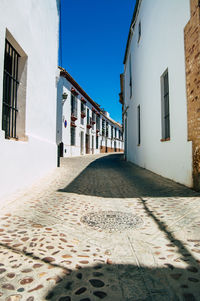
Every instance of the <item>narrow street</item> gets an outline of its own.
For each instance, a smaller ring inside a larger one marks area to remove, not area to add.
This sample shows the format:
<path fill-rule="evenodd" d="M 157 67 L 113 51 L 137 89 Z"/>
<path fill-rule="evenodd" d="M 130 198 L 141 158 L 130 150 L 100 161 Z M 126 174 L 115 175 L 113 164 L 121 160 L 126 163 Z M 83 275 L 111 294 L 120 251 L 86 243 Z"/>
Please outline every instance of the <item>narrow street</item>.
<path fill-rule="evenodd" d="M 85 301 L 110 300 L 114 301 L 165 300 L 183 300 L 187 301 L 200 300 L 200 234 L 199 230 L 200 222 L 200 199 L 199 194 L 187 188 L 124 161 L 121 153 L 120 154 L 92 155 L 62 159 L 60 168 L 23 194 L 13 197 L 1 211 L 0 220 L 0 300 L 13 301 L 38 301 L 42 300 L 67 301 Z"/>

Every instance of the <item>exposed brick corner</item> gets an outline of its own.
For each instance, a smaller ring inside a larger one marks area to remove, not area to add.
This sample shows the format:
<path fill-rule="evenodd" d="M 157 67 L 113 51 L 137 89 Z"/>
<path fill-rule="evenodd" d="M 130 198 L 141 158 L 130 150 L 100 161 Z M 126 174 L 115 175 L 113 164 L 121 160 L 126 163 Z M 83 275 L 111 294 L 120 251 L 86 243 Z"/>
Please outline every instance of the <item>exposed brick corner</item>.
<path fill-rule="evenodd" d="M 185 51 L 186 73 L 186 79 L 187 101 L 187 106 L 188 128 L 188 140 L 192 141 L 193 147 L 193 185 L 196 190 L 200 190 L 200 0 L 190 0 L 190 5 L 191 17 L 184 30 Z"/>

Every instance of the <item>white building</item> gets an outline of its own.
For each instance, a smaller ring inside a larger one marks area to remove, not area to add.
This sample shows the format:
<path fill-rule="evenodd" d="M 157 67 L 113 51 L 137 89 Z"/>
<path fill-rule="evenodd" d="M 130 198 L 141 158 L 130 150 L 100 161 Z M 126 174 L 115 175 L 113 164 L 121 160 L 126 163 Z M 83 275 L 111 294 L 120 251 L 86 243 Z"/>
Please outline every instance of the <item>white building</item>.
<path fill-rule="evenodd" d="M 5 196 L 19 190 L 24 188 L 43 176 L 56 167 L 57 161 L 56 130 L 56 83 L 58 48 L 59 3 L 55 0 L 4 0 L 0 2 L 0 115 L 0 191 L 1 205 Z"/>
<path fill-rule="evenodd" d="M 65 157 L 72 156 L 77 156 L 87 154 L 94 154 L 102 152 L 116 152 L 123 151 L 123 144 L 122 129 L 121 125 L 110 118 L 109 114 L 101 109 L 99 105 L 90 98 L 87 94 L 64 68 L 60 68 L 60 76 L 58 81 L 57 98 L 57 144 L 60 145 L 60 155 Z"/>
<path fill-rule="evenodd" d="M 195 158 L 200 159 L 195 156 L 195 151 L 199 150 L 200 142 L 200 129 L 199 125 L 194 131 L 195 123 L 199 124 L 199 114 L 197 100 L 200 94 L 198 84 L 200 77 L 194 74 L 197 70 L 199 55 L 199 38 L 200 34 L 199 19 L 199 0 L 175 0 L 171 1 L 149 0 L 138 0 L 136 5 L 129 32 L 124 61 L 124 85 L 123 92 L 125 144 L 125 152 L 127 159 L 142 167 L 187 186 L 193 187 L 193 178 L 197 179 L 199 187 L 199 160 L 195 168 Z M 195 83 L 194 76 L 192 80 L 191 74 L 198 77 Z M 197 96 L 191 98 L 192 93 Z M 195 113 L 191 116 L 193 109 Z"/>

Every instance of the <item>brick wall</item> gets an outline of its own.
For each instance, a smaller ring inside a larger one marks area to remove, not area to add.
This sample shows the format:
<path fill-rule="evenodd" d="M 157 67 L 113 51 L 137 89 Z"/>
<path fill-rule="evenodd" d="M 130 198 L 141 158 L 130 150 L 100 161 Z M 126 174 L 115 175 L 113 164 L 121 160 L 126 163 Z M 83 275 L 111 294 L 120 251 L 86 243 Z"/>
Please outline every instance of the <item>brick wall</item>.
<path fill-rule="evenodd" d="M 190 5 L 191 17 L 189 21 L 184 30 L 185 48 L 186 74 L 187 103 L 188 127 L 188 140 L 192 141 L 193 147 L 193 185 L 196 190 L 200 190 L 200 0 L 190 0 Z"/>

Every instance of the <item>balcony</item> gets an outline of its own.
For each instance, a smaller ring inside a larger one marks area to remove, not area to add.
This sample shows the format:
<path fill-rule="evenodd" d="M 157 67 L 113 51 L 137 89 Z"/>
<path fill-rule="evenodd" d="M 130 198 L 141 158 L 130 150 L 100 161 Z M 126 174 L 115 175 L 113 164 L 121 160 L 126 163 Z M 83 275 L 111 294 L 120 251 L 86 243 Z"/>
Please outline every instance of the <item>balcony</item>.
<path fill-rule="evenodd" d="M 74 122 L 77 120 L 77 116 L 73 113 L 71 115 L 71 121 Z"/>
<path fill-rule="evenodd" d="M 92 125 L 91 124 L 87 124 L 87 128 L 90 129 L 92 128 Z"/>
<path fill-rule="evenodd" d="M 81 111 L 81 118 L 85 118 L 86 116 L 86 112 L 85 111 Z"/>
<path fill-rule="evenodd" d="M 75 121 L 74 123 L 72 120 L 71 125 L 71 127 L 76 127 Z"/>

